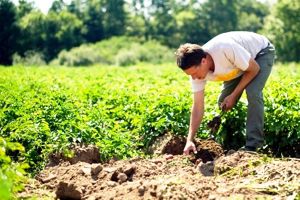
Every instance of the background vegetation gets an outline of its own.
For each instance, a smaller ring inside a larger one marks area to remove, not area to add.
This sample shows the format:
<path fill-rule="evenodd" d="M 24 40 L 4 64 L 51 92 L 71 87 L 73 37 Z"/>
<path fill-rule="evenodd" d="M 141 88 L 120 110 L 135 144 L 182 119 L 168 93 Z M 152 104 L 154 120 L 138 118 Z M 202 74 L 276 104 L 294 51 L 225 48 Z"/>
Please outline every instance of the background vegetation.
<path fill-rule="evenodd" d="M 276 47 L 278 52 L 278 59 L 282 61 L 299 61 L 300 46 L 299 31 L 300 4 L 298 0 L 279 0 L 272 4 L 267 1 L 235 0 L 208 0 L 204 1 L 194 0 L 187 0 L 183 1 L 175 0 L 73 0 L 67 5 L 63 0 L 55 0 L 48 13 L 41 13 L 30 0 L 19 0 L 17 6 L 9 0 L 0 0 L 0 23 L 1 27 L 0 34 L 0 65 L 10 65 L 14 63 L 28 63 L 28 59 L 19 58 L 35 56 L 38 65 L 41 61 L 48 63 L 56 59 L 73 58 L 65 53 L 76 46 L 72 53 L 81 57 L 71 61 L 59 61 L 67 65 L 74 63 L 84 65 L 90 65 L 91 63 L 112 62 L 102 58 L 94 53 L 89 57 L 95 43 L 109 39 L 116 36 L 123 36 L 137 38 L 139 42 L 144 43 L 149 41 L 154 41 L 174 50 L 181 43 L 189 42 L 203 44 L 216 35 L 222 32 L 237 30 L 244 30 L 262 33 L 269 37 Z M 127 57 L 132 56 L 132 51 L 120 55 L 120 65 L 127 65 L 128 61 L 122 61 Z M 136 47 L 128 45 L 130 50 Z"/>

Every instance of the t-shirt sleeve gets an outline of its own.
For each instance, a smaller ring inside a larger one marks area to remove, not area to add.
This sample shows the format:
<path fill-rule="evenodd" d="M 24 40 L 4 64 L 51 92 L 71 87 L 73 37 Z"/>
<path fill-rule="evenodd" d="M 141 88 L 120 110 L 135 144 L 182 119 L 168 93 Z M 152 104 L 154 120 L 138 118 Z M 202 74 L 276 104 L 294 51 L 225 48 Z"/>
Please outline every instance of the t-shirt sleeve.
<path fill-rule="evenodd" d="M 248 68 L 251 55 L 245 48 L 238 44 L 233 42 L 233 43 L 228 44 L 224 49 L 224 52 L 226 57 L 233 66 L 240 69 L 244 71 Z"/>
<path fill-rule="evenodd" d="M 192 92 L 198 92 L 204 90 L 206 84 L 206 80 L 200 79 L 192 79 L 192 77 L 190 77 L 191 86 Z"/>

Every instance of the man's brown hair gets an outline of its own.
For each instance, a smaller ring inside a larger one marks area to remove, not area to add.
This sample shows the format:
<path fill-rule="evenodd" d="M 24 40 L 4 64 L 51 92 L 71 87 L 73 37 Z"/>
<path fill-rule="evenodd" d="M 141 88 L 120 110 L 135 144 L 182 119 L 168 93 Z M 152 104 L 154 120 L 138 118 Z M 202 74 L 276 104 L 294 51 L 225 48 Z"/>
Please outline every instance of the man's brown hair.
<path fill-rule="evenodd" d="M 200 45 L 188 43 L 182 45 L 180 45 L 175 54 L 176 54 L 177 62 L 178 67 L 179 67 L 183 70 L 185 70 L 195 65 L 196 65 L 200 64 L 201 60 L 206 57 L 206 52 L 202 49 Z"/>

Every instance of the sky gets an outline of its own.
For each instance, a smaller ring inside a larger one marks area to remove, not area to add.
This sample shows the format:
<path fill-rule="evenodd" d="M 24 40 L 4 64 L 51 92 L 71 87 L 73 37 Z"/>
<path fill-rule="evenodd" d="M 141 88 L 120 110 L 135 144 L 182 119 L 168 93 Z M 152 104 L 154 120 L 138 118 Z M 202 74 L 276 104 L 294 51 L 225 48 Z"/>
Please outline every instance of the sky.
<path fill-rule="evenodd" d="M 31 0 L 29 1 L 34 2 L 35 6 L 40 9 L 43 13 L 47 13 L 51 6 L 54 0 Z M 64 0 L 65 3 L 69 3 L 72 1 L 70 0 Z M 12 0 L 16 5 L 18 2 L 18 0 Z"/>

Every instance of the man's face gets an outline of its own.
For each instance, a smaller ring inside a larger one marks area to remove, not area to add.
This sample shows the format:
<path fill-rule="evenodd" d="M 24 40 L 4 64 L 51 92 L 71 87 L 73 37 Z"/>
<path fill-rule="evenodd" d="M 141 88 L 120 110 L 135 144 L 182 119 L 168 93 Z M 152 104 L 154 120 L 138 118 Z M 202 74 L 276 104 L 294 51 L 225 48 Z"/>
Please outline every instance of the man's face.
<path fill-rule="evenodd" d="M 209 65 L 205 61 L 203 62 L 204 59 L 202 59 L 201 63 L 197 65 L 195 65 L 183 71 L 186 73 L 186 74 L 191 76 L 193 80 L 194 79 L 204 79 L 206 76 L 209 70 Z"/>

